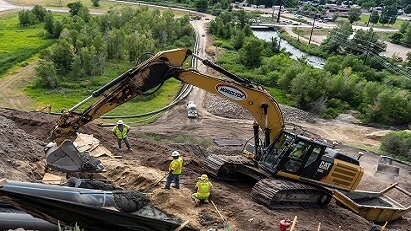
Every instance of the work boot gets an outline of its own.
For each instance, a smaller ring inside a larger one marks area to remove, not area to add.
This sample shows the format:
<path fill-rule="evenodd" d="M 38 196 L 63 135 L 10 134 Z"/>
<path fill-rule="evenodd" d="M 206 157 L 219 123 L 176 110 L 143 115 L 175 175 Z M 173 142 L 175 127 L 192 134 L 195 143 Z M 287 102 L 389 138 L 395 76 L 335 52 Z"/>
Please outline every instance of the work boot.
<path fill-rule="evenodd" d="M 200 200 L 195 200 L 195 207 L 197 207 L 201 205 Z"/>
<path fill-rule="evenodd" d="M 117 149 L 121 151 L 123 149 L 120 147 Z"/>
<path fill-rule="evenodd" d="M 128 148 L 129 152 L 130 151 L 134 150 L 132 148 Z"/>
<path fill-rule="evenodd" d="M 168 189 L 169 191 L 170 187 L 163 187 L 160 189 Z"/>
<path fill-rule="evenodd" d="M 179 186 L 170 186 L 177 189 L 179 189 Z"/>

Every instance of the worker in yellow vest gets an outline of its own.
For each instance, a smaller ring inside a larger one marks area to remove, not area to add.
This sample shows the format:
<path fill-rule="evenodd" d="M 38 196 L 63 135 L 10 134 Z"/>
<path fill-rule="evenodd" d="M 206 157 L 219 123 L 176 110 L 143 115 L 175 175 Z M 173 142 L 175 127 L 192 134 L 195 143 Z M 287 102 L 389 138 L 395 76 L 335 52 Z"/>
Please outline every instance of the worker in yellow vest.
<path fill-rule="evenodd" d="M 170 164 L 169 167 L 169 171 L 166 182 L 165 187 L 164 185 L 163 189 L 170 189 L 170 186 L 172 182 L 174 182 L 174 186 L 171 186 L 178 189 L 179 189 L 179 181 L 183 166 L 183 160 L 179 152 L 177 151 L 173 151 L 171 157 L 172 155 L 173 159 Z"/>
<path fill-rule="evenodd" d="M 123 149 L 121 147 L 122 141 L 124 141 L 129 151 L 132 151 L 132 149 L 127 137 L 127 135 L 130 129 L 131 128 L 122 121 L 123 120 L 118 120 L 117 125 L 113 127 L 112 131 L 116 138 L 117 138 L 118 144 L 118 149 L 121 150 Z"/>
<path fill-rule="evenodd" d="M 201 177 L 198 177 L 199 179 L 196 184 L 197 192 L 192 195 L 192 197 L 195 201 L 196 205 L 200 205 L 204 203 L 208 203 L 208 198 L 210 197 L 210 193 L 213 186 L 211 182 L 208 180 L 208 176 L 206 174 L 202 174 Z"/>

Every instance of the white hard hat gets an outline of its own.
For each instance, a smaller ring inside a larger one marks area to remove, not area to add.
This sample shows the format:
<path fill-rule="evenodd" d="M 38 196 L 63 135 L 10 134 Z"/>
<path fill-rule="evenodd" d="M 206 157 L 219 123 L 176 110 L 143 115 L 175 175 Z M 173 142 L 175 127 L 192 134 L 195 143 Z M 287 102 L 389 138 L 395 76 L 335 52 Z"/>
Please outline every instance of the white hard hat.
<path fill-rule="evenodd" d="M 180 153 L 177 151 L 173 151 L 171 156 L 174 157 L 180 156 Z"/>
<path fill-rule="evenodd" d="M 118 120 L 117 124 L 120 125 L 120 124 L 124 124 L 125 123 L 121 120 Z"/>

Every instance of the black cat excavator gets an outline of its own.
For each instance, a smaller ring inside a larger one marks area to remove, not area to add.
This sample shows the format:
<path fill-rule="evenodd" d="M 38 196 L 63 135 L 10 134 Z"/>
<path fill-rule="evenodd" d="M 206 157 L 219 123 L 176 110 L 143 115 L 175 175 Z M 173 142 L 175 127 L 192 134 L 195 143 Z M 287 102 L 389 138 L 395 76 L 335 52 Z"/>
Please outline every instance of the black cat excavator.
<path fill-rule="evenodd" d="M 160 87 L 164 81 L 173 77 L 184 83 L 193 85 L 231 101 L 247 109 L 255 120 L 253 127 L 254 144 L 248 144 L 243 153 L 235 156 L 211 155 L 206 158 L 203 167 L 208 174 L 216 178 L 224 180 L 251 180 L 255 181 L 251 194 L 254 199 L 270 208 L 289 207 L 324 206 L 328 204 L 332 197 L 331 188 L 347 191 L 354 191 L 363 176 L 363 168 L 359 165 L 359 161 L 327 146 L 324 142 L 300 133 L 285 128 L 282 114 L 278 104 L 262 86 L 235 75 L 210 61 L 192 53 L 189 49 L 175 49 L 158 53 L 129 70 L 96 91 L 69 110 L 63 112 L 52 132 L 51 138 L 53 142 L 48 145 L 46 151 L 46 160 L 49 167 L 65 172 L 99 172 L 104 171 L 104 166 L 97 160 L 84 153 L 80 153 L 73 144 L 79 128 L 103 115 L 109 111 L 135 97 L 143 94 L 149 90 Z M 184 64 L 189 55 L 199 60 L 205 65 L 214 69 L 225 76 L 217 77 L 204 74 L 193 68 L 184 68 Z M 101 97 L 81 113 L 73 112 L 93 97 Z M 260 139 L 260 134 L 265 137 Z"/>

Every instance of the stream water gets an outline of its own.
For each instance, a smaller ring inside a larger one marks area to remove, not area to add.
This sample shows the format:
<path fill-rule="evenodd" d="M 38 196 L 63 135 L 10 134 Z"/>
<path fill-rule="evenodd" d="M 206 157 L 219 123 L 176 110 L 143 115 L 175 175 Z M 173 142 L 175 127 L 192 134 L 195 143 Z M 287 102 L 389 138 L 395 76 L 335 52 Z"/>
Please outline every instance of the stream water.
<path fill-rule="evenodd" d="M 286 51 L 292 54 L 290 58 L 296 59 L 301 58 L 305 58 L 308 64 L 312 65 L 313 67 L 320 68 L 322 69 L 324 65 L 325 61 L 323 58 L 311 55 L 301 51 L 295 47 L 291 45 L 286 41 L 281 39 L 280 43 L 280 48 L 285 48 Z M 276 31 L 257 30 L 253 30 L 253 33 L 256 37 L 265 41 L 271 41 L 271 38 L 277 38 L 278 42 L 280 39 Z"/>

